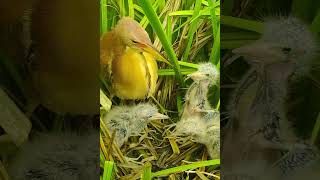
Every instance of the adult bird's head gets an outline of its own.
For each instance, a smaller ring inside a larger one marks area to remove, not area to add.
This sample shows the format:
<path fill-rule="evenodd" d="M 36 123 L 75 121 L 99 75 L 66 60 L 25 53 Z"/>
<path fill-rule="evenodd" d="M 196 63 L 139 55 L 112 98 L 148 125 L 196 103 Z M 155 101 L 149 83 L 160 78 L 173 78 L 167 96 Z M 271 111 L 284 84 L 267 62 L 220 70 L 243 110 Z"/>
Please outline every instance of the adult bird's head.
<path fill-rule="evenodd" d="M 118 22 L 115 28 L 114 29 L 114 33 L 119 37 L 123 44 L 130 47 L 143 52 L 146 52 L 152 55 L 159 60 L 160 60 L 168 64 L 170 64 L 160 53 L 157 49 L 153 46 L 148 34 L 138 22 L 129 17 L 122 17 Z"/>
<path fill-rule="evenodd" d="M 134 108 L 133 112 L 135 113 L 136 117 L 142 120 L 153 120 L 168 119 L 169 117 L 158 112 L 158 108 L 153 105 L 148 103 L 142 103 L 144 104 L 139 104 L 136 106 Z"/>
<path fill-rule="evenodd" d="M 267 20 L 264 24 L 264 31 L 261 38 L 255 42 L 251 44 L 243 46 L 239 48 L 233 50 L 233 53 L 242 56 L 251 64 L 268 65 L 278 63 L 292 64 L 296 67 L 304 67 L 309 64 L 316 51 L 316 46 L 315 39 L 312 34 L 307 25 L 306 25 L 298 19 L 294 17 L 283 17 L 285 18 L 271 19 Z"/>

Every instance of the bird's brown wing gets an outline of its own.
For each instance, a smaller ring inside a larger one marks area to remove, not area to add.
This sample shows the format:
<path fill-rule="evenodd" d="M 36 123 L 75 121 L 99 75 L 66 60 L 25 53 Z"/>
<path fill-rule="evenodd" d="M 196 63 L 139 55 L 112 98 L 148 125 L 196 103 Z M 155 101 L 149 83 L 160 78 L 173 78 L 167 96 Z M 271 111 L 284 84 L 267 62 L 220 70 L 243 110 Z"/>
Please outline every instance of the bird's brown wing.
<path fill-rule="evenodd" d="M 121 43 L 121 42 L 114 32 L 112 31 L 110 32 L 108 32 L 103 35 L 100 40 L 100 61 L 101 67 L 100 71 L 104 78 L 107 82 L 111 82 L 112 74 L 112 61 L 114 60 L 121 55 L 125 48 Z"/>
<path fill-rule="evenodd" d="M 108 32 L 103 35 L 100 41 L 100 60 L 101 70 L 100 70 L 104 78 L 109 77 L 110 77 L 111 73 L 111 68 L 112 62 L 111 64 L 114 55 L 112 51 L 112 47 L 109 43 L 113 41 L 113 36 L 112 38 L 113 33 L 112 32 Z"/>

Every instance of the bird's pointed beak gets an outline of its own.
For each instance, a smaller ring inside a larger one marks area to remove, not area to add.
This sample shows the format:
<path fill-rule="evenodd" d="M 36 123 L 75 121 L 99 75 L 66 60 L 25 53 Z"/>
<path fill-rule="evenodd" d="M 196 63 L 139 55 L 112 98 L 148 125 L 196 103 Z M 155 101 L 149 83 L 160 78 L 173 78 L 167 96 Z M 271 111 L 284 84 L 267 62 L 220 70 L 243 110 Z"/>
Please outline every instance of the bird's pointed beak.
<path fill-rule="evenodd" d="M 254 43 L 253 43 L 246 45 L 242 46 L 238 48 L 233 49 L 232 52 L 234 55 L 230 58 L 228 59 L 224 62 L 224 66 L 227 66 L 231 64 L 240 57 L 242 56 L 247 57 L 254 57 L 257 52 L 256 50 L 257 44 L 255 41 Z"/>
<path fill-rule="evenodd" d="M 204 74 L 200 72 L 193 72 L 195 73 L 188 74 L 186 80 L 190 79 L 190 78 L 194 80 L 202 79 L 206 78 L 205 74 Z"/>
<path fill-rule="evenodd" d="M 150 120 L 156 120 L 165 119 L 169 119 L 169 117 L 160 113 L 157 113 L 151 117 Z"/>
<path fill-rule="evenodd" d="M 226 60 L 223 64 L 224 68 L 225 67 L 231 64 L 241 56 L 234 54 L 236 55 L 234 55 Z"/>
<path fill-rule="evenodd" d="M 237 55 L 245 57 L 248 62 L 257 63 L 273 63 L 273 60 L 283 59 L 282 54 L 277 51 L 279 49 L 281 49 L 281 47 L 277 44 L 266 42 L 260 41 L 258 41 L 251 44 L 245 45 L 239 48 L 234 49 L 232 52 Z"/>
<path fill-rule="evenodd" d="M 162 62 L 164 62 L 171 66 L 171 64 L 168 60 L 163 57 L 159 51 L 152 46 L 151 45 L 143 44 L 139 44 L 139 47 L 145 51 L 146 52 L 150 54 L 156 58 L 158 60 Z"/>
<path fill-rule="evenodd" d="M 240 56 L 247 56 L 254 55 L 256 53 L 258 43 L 257 45 L 257 43 L 253 43 L 251 44 L 245 45 L 238 48 L 232 50 L 232 54 L 233 53 Z"/>

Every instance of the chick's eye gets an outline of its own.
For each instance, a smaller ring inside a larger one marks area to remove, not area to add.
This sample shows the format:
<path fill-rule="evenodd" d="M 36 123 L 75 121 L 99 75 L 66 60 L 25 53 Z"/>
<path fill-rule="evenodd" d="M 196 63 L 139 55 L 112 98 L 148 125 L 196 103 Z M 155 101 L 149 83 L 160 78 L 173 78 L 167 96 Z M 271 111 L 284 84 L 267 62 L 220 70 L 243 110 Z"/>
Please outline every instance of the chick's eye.
<path fill-rule="evenodd" d="M 135 44 L 139 43 L 137 41 L 133 40 L 131 41 Z"/>
<path fill-rule="evenodd" d="M 291 50 L 291 48 L 285 47 L 283 49 L 282 47 L 282 52 L 286 54 L 289 54 Z"/>
<path fill-rule="evenodd" d="M 148 115 L 148 118 L 150 118 L 154 115 L 152 113 L 148 113 L 147 117 Z"/>

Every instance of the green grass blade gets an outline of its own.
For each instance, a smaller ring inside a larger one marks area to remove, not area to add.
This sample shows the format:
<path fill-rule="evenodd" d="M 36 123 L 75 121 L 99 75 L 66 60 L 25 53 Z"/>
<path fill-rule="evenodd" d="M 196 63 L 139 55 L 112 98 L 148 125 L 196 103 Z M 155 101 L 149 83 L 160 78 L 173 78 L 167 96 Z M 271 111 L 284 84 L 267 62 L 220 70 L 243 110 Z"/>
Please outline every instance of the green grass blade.
<path fill-rule="evenodd" d="M 232 12 L 234 5 L 235 1 L 224 1 L 222 6 L 221 9 L 224 15 L 231 15 L 232 13 Z"/>
<path fill-rule="evenodd" d="M 181 11 L 177 11 L 169 13 L 169 16 L 177 16 L 186 17 L 191 16 L 195 13 L 194 10 L 179 10 Z M 204 10 L 200 10 L 198 17 L 199 16 L 210 16 L 210 10 L 206 8 Z M 220 15 L 220 11 L 219 8 L 215 8 L 215 10 L 214 10 L 216 15 Z"/>
<path fill-rule="evenodd" d="M 107 17 L 107 0 L 100 0 L 100 34 L 102 34 L 107 31 L 108 24 Z"/>
<path fill-rule="evenodd" d="M 221 16 L 221 24 L 228 26 L 229 26 L 242 29 L 251 31 L 260 33 L 261 35 L 263 32 L 263 23 L 261 22 L 250 20 L 248 20 L 240 18 L 229 16 Z"/>
<path fill-rule="evenodd" d="M 191 63 L 180 61 L 178 61 L 179 65 L 184 67 L 188 67 L 186 68 L 181 68 L 180 70 L 182 75 L 186 75 L 190 74 L 194 72 L 198 69 L 199 65 L 197 64 Z M 173 69 L 159 69 L 158 71 L 158 75 L 161 76 L 170 76 L 175 75 L 175 73 Z"/>
<path fill-rule="evenodd" d="M 159 6 L 160 11 L 163 10 L 166 4 L 166 0 L 158 0 L 159 4 L 158 2 Z"/>
<path fill-rule="evenodd" d="M 198 69 L 199 65 L 197 64 L 186 62 L 182 61 L 178 61 L 179 65 L 186 67 L 188 67 Z"/>
<path fill-rule="evenodd" d="M 172 69 L 159 69 L 158 71 L 158 75 L 161 76 L 174 76 L 175 74 L 174 70 Z M 197 70 L 189 69 L 181 69 L 181 74 L 183 75 L 187 75 L 192 73 L 196 71 Z"/>
<path fill-rule="evenodd" d="M 254 42 L 254 40 L 230 40 L 226 41 L 221 41 L 221 49 L 232 49 L 237 48 L 250 43 Z"/>
<path fill-rule="evenodd" d="M 141 179 L 144 180 L 151 180 L 152 178 L 152 174 L 151 170 L 152 166 L 150 162 L 146 162 L 143 168 L 143 173 Z"/>
<path fill-rule="evenodd" d="M 240 32 L 236 31 L 238 32 L 225 32 L 221 34 L 221 39 L 222 41 L 227 40 L 257 40 L 262 36 L 257 33 L 255 33 L 248 31 L 238 31 Z"/>
<path fill-rule="evenodd" d="M 216 37 L 217 29 L 218 22 L 217 21 L 215 10 L 215 5 L 214 1 L 210 0 L 208 2 L 210 9 L 211 22 L 212 22 L 213 35 Z"/>
<path fill-rule="evenodd" d="M 126 16 L 126 14 L 125 1 L 123 0 L 118 0 L 118 4 L 120 11 L 120 16 L 122 17 Z"/>
<path fill-rule="evenodd" d="M 183 101 L 184 103 L 183 98 L 181 94 L 181 93 L 178 92 L 177 97 L 177 105 L 178 113 L 181 114 L 183 109 Z"/>
<path fill-rule="evenodd" d="M 213 31 L 214 41 L 213 47 L 211 51 L 210 58 L 210 62 L 211 62 L 216 65 L 219 62 L 220 58 L 220 25 L 217 20 L 214 8 L 215 8 L 215 5 L 213 1 L 209 0 L 208 2 L 209 2 L 210 11 L 212 27 Z"/>
<path fill-rule="evenodd" d="M 111 180 L 113 179 L 113 175 L 114 163 L 110 161 L 106 161 L 104 165 L 103 180 Z"/>
<path fill-rule="evenodd" d="M 206 0 L 202 0 L 202 4 L 206 6 L 209 6 L 209 4 Z"/>
<path fill-rule="evenodd" d="M 184 60 L 187 60 L 190 53 L 191 47 L 193 40 L 194 35 L 197 29 L 197 27 L 199 22 L 199 18 L 196 18 L 191 24 L 189 28 L 187 39 L 187 45 L 184 52 L 183 57 Z M 200 11 L 202 2 L 201 0 L 197 0 L 195 4 L 194 11 L 194 15 L 193 13 L 192 19 L 193 19 L 198 16 Z"/>
<path fill-rule="evenodd" d="M 139 5 L 135 4 L 133 5 L 135 10 L 143 14 L 144 14 L 143 10 Z"/>
<path fill-rule="evenodd" d="M 140 23 L 144 29 L 149 25 L 149 21 L 147 16 L 144 16 L 141 21 Z M 155 12 L 156 10 L 157 12 L 157 10 L 159 6 L 159 2 L 157 0 L 152 6 Z"/>
<path fill-rule="evenodd" d="M 108 111 L 110 110 L 112 103 L 109 99 L 100 88 L 100 103 L 105 110 Z"/>
<path fill-rule="evenodd" d="M 318 12 L 314 19 L 313 20 L 312 24 L 311 25 L 311 30 L 315 33 L 320 33 L 320 7 L 318 11 Z"/>
<path fill-rule="evenodd" d="M 198 168 L 203 167 L 210 166 L 214 166 L 218 167 L 220 164 L 220 160 L 218 159 L 214 160 L 212 160 L 197 162 L 190 164 L 177 167 L 171 168 L 164 170 L 156 172 L 152 174 L 152 177 L 164 176 L 175 173 L 182 172 L 189 170 Z"/>
<path fill-rule="evenodd" d="M 128 6 L 129 16 L 134 19 L 134 5 L 133 0 L 128 0 Z"/>
<path fill-rule="evenodd" d="M 314 10 L 314 6 L 316 2 L 316 0 L 293 0 L 292 5 L 292 11 L 291 13 L 295 16 L 300 18 L 305 21 L 310 22 L 313 18 L 315 12 Z"/>
<path fill-rule="evenodd" d="M 217 65 L 217 64 L 220 60 L 220 25 L 218 25 L 218 29 L 214 39 L 214 42 L 210 57 L 210 61 L 215 65 Z"/>
<path fill-rule="evenodd" d="M 140 5 L 142 9 L 143 9 L 145 14 L 148 18 L 150 23 L 160 40 L 163 46 L 163 47 L 167 54 L 169 58 L 169 59 L 173 65 L 176 77 L 180 85 L 184 86 L 184 82 L 182 76 L 180 72 L 180 66 L 179 66 L 177 57 L 172 47 L 167 38 L 162 26 L 158 17 L 152 6 L 151 2 L 148 0 L 139 0 Z"/>
<path fill-rule="evenodd" d="M 167 22 L 167 35 L 169 43 L 172 44 L 172 33 L 173 35 L 172 28 L 172 17 L 168 17 Z"/>
<path fill-rule="evenodd" d="M 100 149 L 100 167 L 103 168 L 104 168 L 104 166 L 106 161 L 102 151 Z"/>

